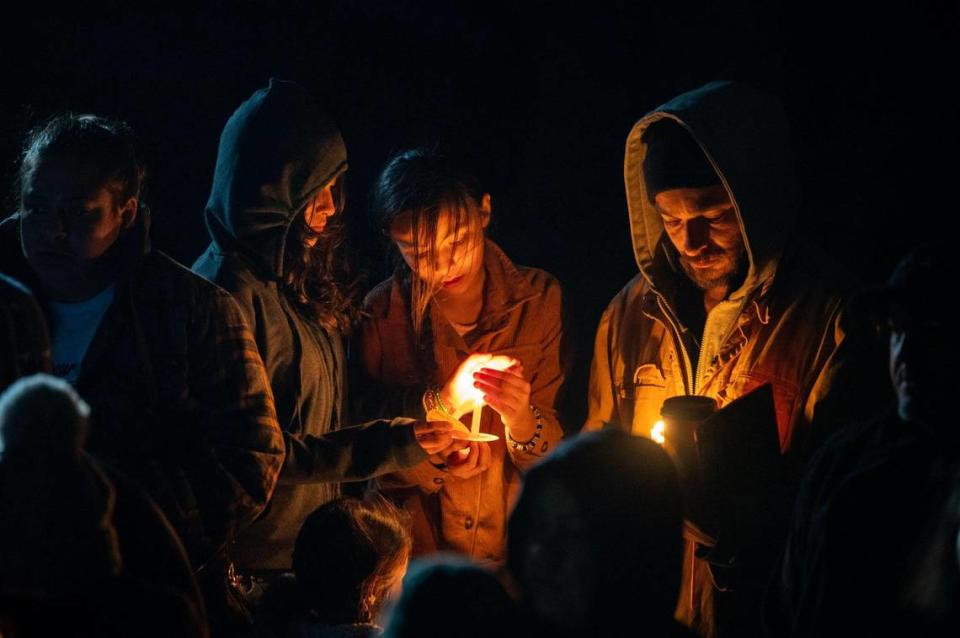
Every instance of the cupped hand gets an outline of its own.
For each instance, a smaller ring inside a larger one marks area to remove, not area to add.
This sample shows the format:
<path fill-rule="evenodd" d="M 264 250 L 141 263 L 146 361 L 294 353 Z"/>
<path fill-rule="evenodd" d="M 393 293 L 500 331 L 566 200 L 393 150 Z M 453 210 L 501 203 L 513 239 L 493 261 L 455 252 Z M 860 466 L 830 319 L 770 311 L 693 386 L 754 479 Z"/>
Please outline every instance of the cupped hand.
<path fill-rule="evenodd" d="M 440 397 L 446 407 L 457 417 L 471 410 L 482 398 L 482 394 L 474 385 L 474 373 L 483 368 L 501 370 L 513 366 L 519 363 L 514 358 L 502 355 L 494 355 L 486 353 L 475 353 L 468 356 L 457 368 L 440 391 Z"/>
<path fill-rule="evenodd" d="M 484 442 L 468 442 L 467 446 L 449 455 L 446 460 L 446 466 L 449 473 L 458 478 L 467 479 L 480 474 L 490 468 L 492 461 L 492 454 L 489 444 Z"/>
<path fill-rule="evenodd" d="M 516 436 L 524 436 L 529 429 L 531 436 L 534 425 L 534 420 L 530 407 L 531 384 L 524 378 L 522 365 L 518 363 L 505 370 L 482 368 L 473 374 L 475 388 L 483 393 L 482 400 L 499 414 L 504 425 L 514 431 Z"/>

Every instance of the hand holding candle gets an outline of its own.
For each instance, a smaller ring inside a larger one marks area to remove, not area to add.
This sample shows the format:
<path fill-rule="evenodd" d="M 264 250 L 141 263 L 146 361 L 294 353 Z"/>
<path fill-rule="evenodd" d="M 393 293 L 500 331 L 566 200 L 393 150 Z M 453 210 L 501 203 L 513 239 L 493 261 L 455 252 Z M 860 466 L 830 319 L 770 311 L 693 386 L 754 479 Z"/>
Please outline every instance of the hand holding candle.
<path fill-rule="evenodd" d="M 477 373 L 500 372 L 517 365 L 516 359 L 503 355 L 473 354 L 463 361 L 441 391 L 441 398 L 457 418 L 472 409 L 471 428 L 469 432 L 457 430 L 454 434 L 454 438 L 470 440 L 496 440 L 496 436 L 480 432 L 482 409 L 485 402 L 485 390 L 477 384 Z"/>
<path fill-rule="evenodd" d="M 497 369 L 486 365 L 474 374 L 474 387 L 481 392 L 481 400 L 485 402 L 500 415 L 505 427 L 512 431 L 512 436 L 519 440 L 525 440 L 534 434 L 535 418 L 530 408 L 531 385 L 524 377 L 522 365 L 516 360 L 513 365 L 503 369 Z"/>

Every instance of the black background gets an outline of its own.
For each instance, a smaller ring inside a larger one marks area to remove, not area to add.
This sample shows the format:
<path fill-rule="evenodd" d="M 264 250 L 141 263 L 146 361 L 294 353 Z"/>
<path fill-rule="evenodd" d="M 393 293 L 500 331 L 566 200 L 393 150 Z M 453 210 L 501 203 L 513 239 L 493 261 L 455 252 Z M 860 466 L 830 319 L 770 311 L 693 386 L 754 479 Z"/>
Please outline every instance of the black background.
<path fill-rule="evenodd" d="M 249 2 L 136 8 L 120 3 L 57 8 L 40 4 L 7 4 L 2 29 L 3 98 L 0 122 L 0 179 L 10 193 L 4 203 L 14 210 L 13 180 L 22 138 L 28 128 L 59 111 L 91 112 L 124 118 L 139 132 L 150 161 L 149 201 L 154 211 L 154 244 L 189 265 L 208 242 L 202 220 L 222 125 L 237 105 L 273 76 L 297 80 L 332 102 L 348 146 L 350 161 L 348 212 L 355 249 L 373 284 L 386 274 L 381 243 L 366 221 L 367 190 L 389 154 L 413 144 L 439 142 L 461 150 L 477 162 L 494 203 L 494 237 L 517 263 L 546 268 L 563 282 L 573 303 L 580 354 L 573 389 L 574 407 L 580 409 L 593 332 L 603 306 L 636 271 L 630 246 L 622 177 L 623 144 L 630 127 L 641 115 L 677 94 L 716 78 L 748 81 L 781 96 L 794 128 L 795 151 L 806 197 L 801 232 L 868 283 L 883 280 L 902 252 L 921 241 L 948 236 L 956 203 L 957 68 L 953 43 L 959 34 L 956 2 L 918 2 L 857 8 L 834 2 L 483 2 L 400 2 Z"/>

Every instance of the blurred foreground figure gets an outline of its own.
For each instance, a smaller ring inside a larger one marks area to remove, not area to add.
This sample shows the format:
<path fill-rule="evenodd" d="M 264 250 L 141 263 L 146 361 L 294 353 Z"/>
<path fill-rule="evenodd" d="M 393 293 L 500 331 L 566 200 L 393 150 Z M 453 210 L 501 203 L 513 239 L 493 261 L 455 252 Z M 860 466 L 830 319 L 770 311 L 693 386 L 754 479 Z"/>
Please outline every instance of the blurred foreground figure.
<path fill-rule="evenodd" d="M 34 373 L 50 371 L 50 347 L 46 324 L 41 310 L 31 292 L 15 280 L 0 274 L 0 393 L 18 378 Z"/>
<path fill-rule="evenodd" d="M 347 498 L 339 498 L 320 507 L 307 518 L 297 538 L 293 559 L 295 578 L 278 579 L 265 593 L 260 611 L 261 630 L 257 636 L 290 636 L 336 638 L 369 638 L 381 635 L 381 629 L 375 624 L 381 611 L 399 591 L 410 557 L 411 539 L 398 510 L 385 499 L 376 499 L 370 502 Z"/>
<path fill-rule="evenodd" d="M 81 449 L 86 438 L 89 408 L 66 382 L 44 374 L 21 379 L 0 396 L 0 629 L 6 619 L 14 636 L 168 636 L 207 636 L 202 606 L 194 586 L 181 587 L 172 579 L 141 580 L 145 572 L 135 556 L 128 565 L 122 550 L 121 531 L 115 525 L 117 510 L 131 507 L 127 494 L 119 493 L 96 461 Z M 141 524 L 135 542 L 151 542 L 155 559 L 165 561 L 160 569 L 171 576 L 179 567 L 193 585 L 183 551 L 165 556 L 163 539 L 180 548 L 172 534 L 160 540 Z"/>
<path fill-rule="evenodd" d="M 0 270 L 29 285 L 46 310 L 51 336 L 54 373 L 71 383 L 91 408 L 88 450 L 101 461 L 129 476 L 150 494 L 176 529 L 205 585 L 212 618 L 220 618 L 225 581 L 220 558 L 227 541 L 266 506 L 285 456 L 270 389 L 254 342 L 232 297 L 148 245 L 149 212 L 140 202 L 144 171 L 130 130 L 125 124 L 93 115 L 62 115 L 28 135 L 20 170 L 20 211 L 0 224 Z"/>
<path fill-rule="evenodd" d="M 955 402 L 944 364 L 952 341 L 946 330 L 948 313 L 953 309 L 945 296 L 951 282 L 946 244 L 927 245 L 905 256 L 883 288 L 865 294 L 858 304 L 875 318 L 880 333 L 889 343 L 889 370 L 897 404 L 883 417 L 850 426 L 828 441 L 814 460 L 800 492 L 784 565 L 782 589 L 782 627 L 775 628 L 778 635 L 809 636 L 887 635 L 898 630 L 904 635 L 956 635 L 960 629 L 956 624 L 956 599 L 943 606 L 941 588 L 956 582 L 956 499 L 947 500 L 953 486 L 960 447 L 960 432 L 948 407 Z M 951 530 L 944 534 L 936 531 L 941 520 Z"/>
<path fill-rule="evenodd" d="M 552 456 L 532 468 L 526 475 L 519 499 L 510 519 L 508 567 L 517 584 L 525 617 L 542 625 L 536 635 L 563 637 L 598 636 L 692 637 L 691 633 L 672 618 L 680 585 L 683 555 L 681 497 L 677 474 L 666 452 L 650 440 L 610 429 L 579 436 L 560 445 Z"/>
<path fill-rule="evenodd" d="M 448 554 L 441 554 L 413 562 L 403 582 L 403 591 L 384 621 L 384 638 L 473 638 L 529 636 L 521 624 L 519 611 L 494 574 L 462 557 Z"/>
<path fill-rule="evenodd" d="M 846 364 L 852 343 L 841 330 L 841 305 L 852 284 L 800 242 L 791 239 L 802 204 L 793 165 L 787 120 L 781 105 L 771 96 L 737 83 L 714 82 L 678 97 L 644 116 L 628 135 L 624 170 L 633 246 L 640 272 L 610 303 L 597 330 L 585 429 L 598 429 L 608 422 L 635 434 L 650 436 L 665 399 L 681 395 L 703 395 L 722 407 L 768 384 L 774 397 L 767 433 L 778 440 L 782 459 L 774 453 L 775 474 L 754 480 L 747 501 L 764 504 L 755 511 L 737 511 L 726 501 L 731 495 L 717 484 L 704 486 L 719 496 L 713 504 L 719 518 L 689 535 L 683 592 L 677 615 L 704 636 L 758 633 L 762 592 L 780 555 L 796 481 L 811 450 L 822 437 L 819 423 L 837 423 L 845 406 L 833 389 L 855 376 Z M 752 459 L 719 459 L 726 466 L 750 465 Z"/>

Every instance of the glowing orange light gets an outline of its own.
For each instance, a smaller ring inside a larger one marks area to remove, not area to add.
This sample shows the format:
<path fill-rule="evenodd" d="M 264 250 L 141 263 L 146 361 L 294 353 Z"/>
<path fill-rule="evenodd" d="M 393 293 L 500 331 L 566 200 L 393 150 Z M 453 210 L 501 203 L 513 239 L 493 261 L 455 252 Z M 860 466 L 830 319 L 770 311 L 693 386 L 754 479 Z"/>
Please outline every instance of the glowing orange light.
<path fill-rule="evenodd" d="M 665 429 L 665 424 L 663 420 L 658 420 L 653 426 L 651 430 L 651 438 L 657 443 L 661 445 L 665 444 L 665 437 L 664 433 Z"/>
<path fill-rule="evenodd" d="M 456 395 L 462 400 L 469 400 L 481 406 L 483 405 L 483 392 L 474 387 L 473 374 L 483 368 L 501 371 L 509 368 L 518 362 L 515 358 L 503 355 L 487 355 L 477 357 L 475 362 L 464 369 L 454 382 Z"/>

